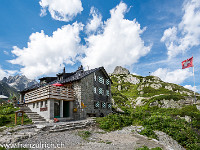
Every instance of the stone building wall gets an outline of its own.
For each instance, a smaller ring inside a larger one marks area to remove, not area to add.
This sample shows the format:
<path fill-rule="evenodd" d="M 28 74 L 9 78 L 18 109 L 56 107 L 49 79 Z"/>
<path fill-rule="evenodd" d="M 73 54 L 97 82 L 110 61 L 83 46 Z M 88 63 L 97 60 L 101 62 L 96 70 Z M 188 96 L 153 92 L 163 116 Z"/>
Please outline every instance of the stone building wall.
<path fill-rule="evenodd" d="M 93 91 L 94 87 L 93 85 L 94 81 L 93 82 L 94 78 L 94 74 L 92 73 L 81 80 L 81 88 L 82 86 L 81 95 L 82 99 L 81 99 L 83 104 L 85 105 L 83 106 L 81 106 L 82 116 L 82 117 L 86 118 L 87 117 L 87 113 L 95 113 L 93 112 L 94 106 L 94 102 L 93 104 L 94 96 L 94 89 Z"/>
<path fill-rule="evenodd" d="M 107 107 L 107 104 L 111 104 L 112 103 L 111 100 L 111 80 L 108 86 L 106 83 L 106 79 L 108 79 L 105 75 L 102 70 L 100 70 L 96 72 L 93 74 L 93 78 L 94 84 L 93 82 L 93 87 L 96 87 L 96 93 L 94 93 L 94 96 L 93 103 L 96 102 L 100 102 L 100 107 L 98 108 L 94 108 L 94 103 L 93 105 L 93 109 L 96 114 L 97 117 L 101 115 L 102 113 L 105 116 L 112 112 L 112 109 Z M 104 90 L 104 94 L 100 96 L 98 89 L 101 88 Z M 100 83 L 98 79 L 100 77 L 98 76 L 103 77 L 104 81 L 104 83 Z M 106 105 L 106 108 L 102 108 L 101 104 L 103 101 Z M 106 95 L 106 90 L 110 91 L 109 92 L 109 96 Z M 94 77 L 95 76 L 97 77 Z"/>
<path fill-rule="evenodd" d="M 80 80 L 73 83 L 74 95 L 75 95 L 74 108 L 77 108 L 77 112 L 76 113 L 75 111 L 73 116 L 75 120 L 87 118 L 86 117 L 91 114 L 95 114 L 98 118 L 102 112 L 103 113 L 105 117 L 107 114 L 111 113 L 111 108 L 109 109 L 107 108 L 107 104 L 110 103 L 111 105 L 111 89 L 110 91 L 111 86 L 110 84 L 108 85 L 99 83 L 97 77 L 100 76 L 106 79 L 106 77 L 102 71 L 101 70 L 98 72 L 96 72 L 89 75 Z M 109 96 L 103 95 L 99 95 L 97 90 L 97 93 L 94 93 L 94 87 L 100 88 L 98 87 L 100 87 L 104 89 L 105 91 L 108 90 L 109 90 Z M 106 103 L 106 108 L 101 108 L 101 106 L 99 108 L 95 108 L 94 105 L 95 102 L 99 101 L 101 105 L 101 101 Z M 95 77 L 96 75 L 96 79 L 95 81 Z M 84 106 L 80 105 L 83 104 Z"/>
<path fill-rule="evenodd" d="M 74 81 L 76 82 L 73 82 L 74 95 L 74 99 L 73 108 L 76 108 L 77 110 L 77 112 L 73 112 L 73 116 L 74 120 L 79 120 L 81 115 L 80 105 L 81 103 L 81 84 L 80 83 L 82 82 L 78 81 Z"/>

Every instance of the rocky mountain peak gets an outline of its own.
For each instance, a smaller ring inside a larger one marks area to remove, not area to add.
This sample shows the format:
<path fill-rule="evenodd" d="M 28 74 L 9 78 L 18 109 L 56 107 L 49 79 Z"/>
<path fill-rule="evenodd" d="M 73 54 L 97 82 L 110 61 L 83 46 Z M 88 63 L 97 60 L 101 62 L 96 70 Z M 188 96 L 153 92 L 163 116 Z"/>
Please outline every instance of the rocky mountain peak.
<path fill-rule="evenodd" d="M 121 74 L 126 74 L 126 75 L 130 74 L 129 70 L 120 66 L 116 66 L 113 73 L 112 72 L 113 76 L 115 73 L 116 75 Z"/>
<path fill-rule="evenodd" d="M 32 85 L 37 84 L 37 81 L 35 80 L 28 79 L 26 76 L 22 75 L 17 75 L 13 76 L 9 76 L 8 78 L 4 77 L 2 81 L 3 82 L 7 83 L 8 85 L 14 88 L 19 91 L 20 91 Z"/>

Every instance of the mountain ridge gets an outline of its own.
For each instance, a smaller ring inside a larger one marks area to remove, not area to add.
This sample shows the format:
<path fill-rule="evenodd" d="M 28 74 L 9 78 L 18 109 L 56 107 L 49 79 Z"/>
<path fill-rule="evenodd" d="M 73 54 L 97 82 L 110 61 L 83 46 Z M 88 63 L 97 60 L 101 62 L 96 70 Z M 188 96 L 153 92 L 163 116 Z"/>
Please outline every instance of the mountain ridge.
<path fill-rule="evenodd" d="M 8 97 L 9 98 L 10 98 L 14 97 L 19 98 L 19 92 L 15 89 L 12 87 L 11 87 L 6 83 L 2 81 L 0 81 L 0 95 L 4 95 Z"/>
<path fill-rule="evenodd" d="M 10 86 L 14 88 L 18 91 L 20 91 L 28 87 L 38 83 L 36 80 L 32 80 L 27 78 L 26 76 L 22 75 L 16 75 L 14 76 L 9 76 L 8 78 L 4 77 L 2 80 L 2 82 L 4 82 L 8 84 Z"/>
<path fill-rule="evenodd" d="M 148 76 L 144 77 L 136 75 L 124 73 L 119 71 L 122 70 L 126 70 L 121 67 L 120 66 L 120 70 L 115 71 L 119 73 L 112 73 L 111 76 L 110 76 L 113 82 L 111 89 L 112 93 L 114 106 L 117 108 L 122 108 L 126 106 L 131 107 L 142 106 L 147 104 L 150 106 L 157 106 L 163 108 L 180 108 L 185 105 L 191 105 L 195 102 L 194 96 L 194 92 L 179 85 L 162 81 L 159 77 L 153 76 Z M 200 97 L 199 93 L 196 93 L 196 101 L 199 105 L 200 103 Z"/>

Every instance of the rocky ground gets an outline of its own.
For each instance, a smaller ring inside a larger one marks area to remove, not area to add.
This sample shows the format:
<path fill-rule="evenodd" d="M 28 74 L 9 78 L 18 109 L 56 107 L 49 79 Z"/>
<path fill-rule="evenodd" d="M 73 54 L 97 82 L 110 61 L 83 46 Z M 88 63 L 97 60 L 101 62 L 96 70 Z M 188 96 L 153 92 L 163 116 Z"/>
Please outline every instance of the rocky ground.
<path fill-rule="evenodd" d="M 137 134 L 144 128 L 140 126 L 132 126 L 126 127 L 121 130 L 110 132 L 106 132 L 100 129 L 94 124 L 93 124 L 91 120 L 87 120 L 84 127 L 85 128 L 77 129 L 66 130 L 66 125 L 70 124 L 68 123 L 49 124 L 39 125 L 35 126 L 35 125 L 23 127 L 18 127 L 14 129 L 10 130 L 7 129 L 1 132 L 0 139 L 0 144 L 14 144 L 28 147 L 31 143 L 31 147 L 35 149 L 48 149 L 77 150 L 75 149 L 88 150 L 92 149 L 97 150 L 107 150 L 105 149 L 114 150 L 118 149 L 121 150 L 133 150 L 139 147 L 146 146 L 150 148 L 156 147 L 160 147 L 164 150 L 182 150 L 183 148 L 175 141 L 168 136 L 164 133 L 159 131 L 155 131 L 159 138 L 159 141 L 154 139 L 150 139 L 147 137 Z M 86 137 L 85 133 L 88 133 Z"/>
<path fill-rule="evenodd" d="M 80 129 L 76 130 L 68 131 L 53 133 L 40 133 L 35 136 L 31 138 L 26 139 L 20 142 L 23 144 L 31 143 L 32 144 L 44 143 L 53 144 L 56 146 L 56 144 L 62 144 L 63 150 L 65 149 L 70 150 L 76 149 L 87 150 L 93 149 L 98 150 L 102 150 L 106 149 L 113 150 L 119 149 L 124 150 L 132 150 L 142 146 L 145 145 L 151 148 L 154 147 L 160 147 L 164 149 L 162 150 L 166 150 L 165 146 L 159 143 L 159 142 L 140 135 L 134 132 L 131 131 L 135 129 L 135 126 L 131 126 L 118 131 L 110 132 L 106 132 L 102 130 L 95 127 L 89 127 L 85 129 Z M 79 135 L 81 133 L 88 132 L 88 130 L 91 134 L 88 138 L 84 138 Z"/>

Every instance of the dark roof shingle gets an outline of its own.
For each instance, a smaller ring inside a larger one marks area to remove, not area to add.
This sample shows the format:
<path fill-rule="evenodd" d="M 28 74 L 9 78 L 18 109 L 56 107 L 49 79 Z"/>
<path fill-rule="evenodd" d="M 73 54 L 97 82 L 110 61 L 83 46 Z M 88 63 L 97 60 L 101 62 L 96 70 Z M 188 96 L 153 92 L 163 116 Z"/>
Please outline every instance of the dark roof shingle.
<path fill-rule="evenodd" d="M 23 93 L 29 91 L 34 90 L 38 88 L 42 87 L 46 85 L 50 85 L 56 83 L 67 83 L 80 80 L 81 79 L 87 76 L 92 73 L 96 72 L 98 70 L 103 69 L 103 67 L 98 67 L 100 68 L 90 69 L 92 70 L 82 71 L 82 72 L 79 70 L 78 70 L 72 75 L 62 80 L 59 80 L 57 79 L 51 82 L 44 84 L 39 84 L 41 83 L 36 84 L 24 89 L 24 90 L 21 91 L 21 93 Z"/>

